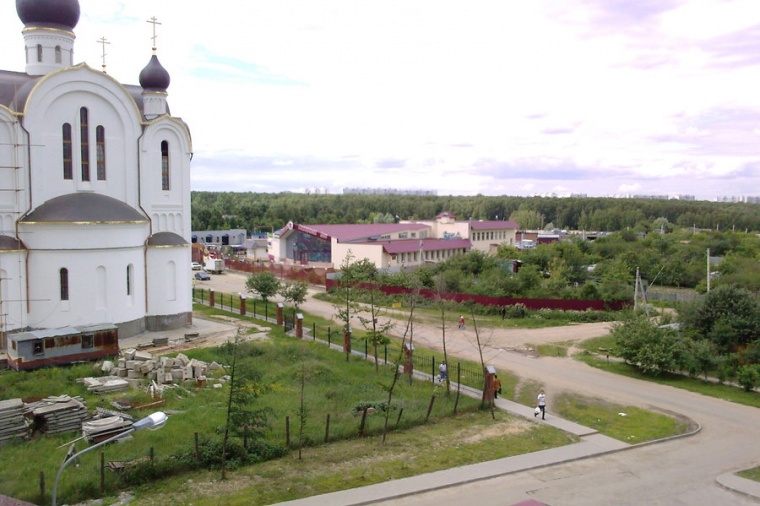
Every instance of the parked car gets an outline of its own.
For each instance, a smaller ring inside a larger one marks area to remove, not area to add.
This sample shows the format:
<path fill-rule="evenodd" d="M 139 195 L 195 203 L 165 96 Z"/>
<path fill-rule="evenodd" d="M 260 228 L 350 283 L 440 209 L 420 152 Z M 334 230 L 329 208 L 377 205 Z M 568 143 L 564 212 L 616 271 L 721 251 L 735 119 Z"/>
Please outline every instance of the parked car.
<path fill-rule="evenodd" d="M 192 262 L 191 265 L 192 270 L 200 270 L 202 269 L 202 265 L 200 263 L 196 262 Z"/>
<path fill-rule="evenodd" d="M 200 280 L 204 281 L 206 280 L 210 280 L 211 278 L 210 274 L 204 271 L 200 271 L 200 272 L 195 273 L 194 277 L 196 280 Z"/>

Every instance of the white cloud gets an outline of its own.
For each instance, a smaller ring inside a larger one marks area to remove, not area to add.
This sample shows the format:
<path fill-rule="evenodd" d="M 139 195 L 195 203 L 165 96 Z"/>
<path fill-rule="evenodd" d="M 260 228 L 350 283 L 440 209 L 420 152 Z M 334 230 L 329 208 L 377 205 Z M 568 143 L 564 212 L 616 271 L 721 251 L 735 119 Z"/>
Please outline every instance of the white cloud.
<path fill-rule="evenodd" d="M 194 141 L 193 189 L 274 191 L 363 186 L 436 189 L 441 194 L 627 193 L 691 193 L 703 198 L 721 195 L 759 194 L 758 176 L 730 177 L 760 159 L 755 140 L 760 127 L 760 49 L 755 0 L 664 0 L 623 3 L 600 0 L 473 2 L 446 0 L 346 0 L 255 2 L 228 0 L 212 6 L 177 0 L 149 1 L 81 0 L 82 16 L 77 27 L 76 58 L 100 69 L 102 48 L 95 41 L 107 37 L 107 71 L 120 81 L 134 85 L 152 51 L 150 16 L 158 17 L 158 56 L 173 78 L 168 92 L 171 109 L 189 124 Z M 9 4 L 0 13 L 0 69 L 24 70 L 22 27 Z"/>

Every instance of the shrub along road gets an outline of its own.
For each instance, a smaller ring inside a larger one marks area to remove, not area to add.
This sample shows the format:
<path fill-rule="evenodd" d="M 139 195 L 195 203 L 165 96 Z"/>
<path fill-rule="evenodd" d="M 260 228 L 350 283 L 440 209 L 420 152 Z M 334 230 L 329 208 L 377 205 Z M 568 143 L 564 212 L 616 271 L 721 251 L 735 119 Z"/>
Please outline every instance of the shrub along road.
<path fill-rule="evenodd" d="M 702 426 L 702 431 L 695 436 L 639 447 L 626 451 L 509 475 L 493 479 L 393 500 L 396 505 L 457 505 L 465 503 L 494 504 L 510 504 L 530 497 L 548 504 L 570 506 L 663 504 L 672 505 L 722 504 L 756 505 L 759 501 L 721 487 L 715 480 L 720 475 L 756 466 L 760 463 L 760 410 L 674 388 L 607 373 L 571 359 L 548 357 L 537 358 L 508 350 L 525 345 L 580 340 L 607 334 L 608 324 L 584 324 L 550 329 L 480 329 L 484 360 L 502 371 L 508 370 L 522 378 L 538 381 L 547 390 L 549 417 L 552 395 L 563 390 L 608 400 L 615 403 L 678 413 L 690 418 Z M 458 329 L 454 320 L 446 331 L 448 354 L 479 362 L 478 350 L 471 321 L 464 331 Z M 244 292 L 245 275 L 230 272 L 213 278 L 209 285 L 220 291 L 231 293 Z M 440 326 L 415 324 L 414 337 L 416 345 L 440 349 Z M 302 307 L 305 312 L 334 319 L 335 308 L 329 304 L 310 297 Z M 394 333 L 402 333 L 406 323 L 400 321 Z"/>

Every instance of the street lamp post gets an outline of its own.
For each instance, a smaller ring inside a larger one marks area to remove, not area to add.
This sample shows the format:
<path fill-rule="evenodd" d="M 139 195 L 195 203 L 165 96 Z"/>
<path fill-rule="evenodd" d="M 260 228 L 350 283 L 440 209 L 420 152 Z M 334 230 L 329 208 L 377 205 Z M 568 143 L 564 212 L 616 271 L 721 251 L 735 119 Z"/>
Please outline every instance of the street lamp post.
<path fill-rule="evenodd" d="M 130 429 L 126 431 L 113 436 L 89 447 L 65 459 L 62 463 L 57 473 L 54 484 L 52 494 L 52 506 L 56 506 L 57 490 L 58 484 L 65 468 L 69 462 L 74 461 L 83 454 L 100 447 L 106 444 L 117 440 L 123 438 L 136 431 L 146 429 L 153 430 L 157 430 L 163 427 L 168 420 L 168 416 L 163 412 L 156 412 L 134 423 Z"/>

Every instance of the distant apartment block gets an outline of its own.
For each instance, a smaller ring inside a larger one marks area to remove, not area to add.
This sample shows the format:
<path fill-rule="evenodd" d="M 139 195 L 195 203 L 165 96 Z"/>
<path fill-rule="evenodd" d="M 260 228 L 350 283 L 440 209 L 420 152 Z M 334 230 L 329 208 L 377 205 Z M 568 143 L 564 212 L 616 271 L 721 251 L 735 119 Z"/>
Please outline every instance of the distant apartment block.
<path fill-rule="evenodd" d="M 438 191 L 432 190 L 407 190 L 393 189 L 371 188 L 343 188 L 343 194 L 381 195 L 403 195 L 426 196 L 436 196 Z"/>
<path fill-rule="evenodd" d="M 745 203 L 756 204 L 760 203 L 760 196 L 721 196 L 716 198 L 716 202 L 731 203 Z"/>

